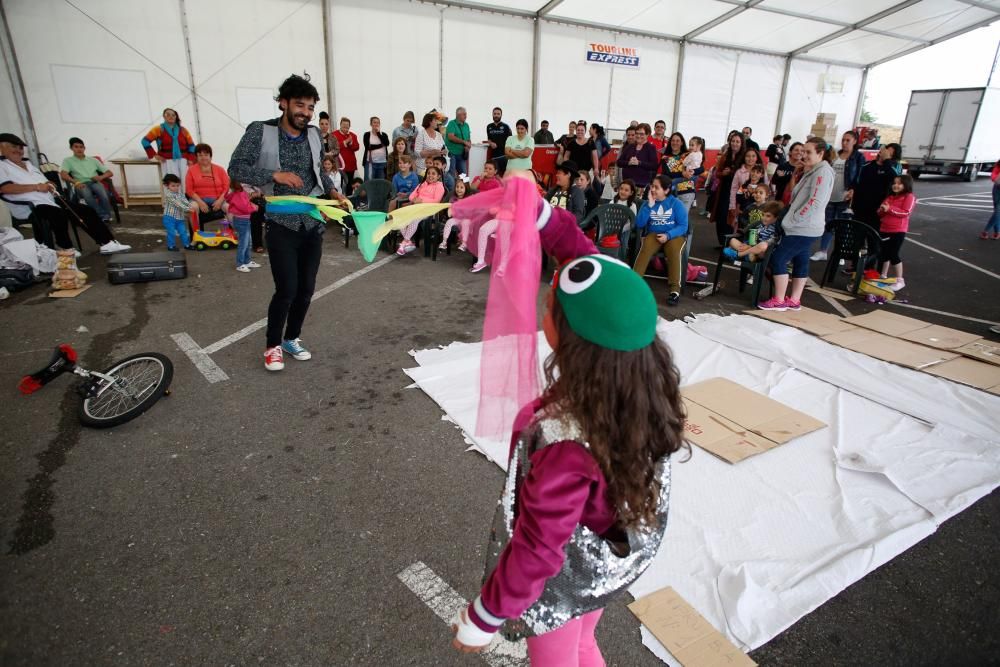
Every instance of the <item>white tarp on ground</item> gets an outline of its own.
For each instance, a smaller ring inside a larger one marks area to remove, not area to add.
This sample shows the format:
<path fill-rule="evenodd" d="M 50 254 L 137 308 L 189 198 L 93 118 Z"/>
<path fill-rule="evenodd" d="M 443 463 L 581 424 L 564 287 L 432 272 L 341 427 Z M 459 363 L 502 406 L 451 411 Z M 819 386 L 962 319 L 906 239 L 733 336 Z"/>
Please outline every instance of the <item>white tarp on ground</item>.
<path fill-rule="evenodd" d="M 689 461 L 675 463 L 667 540 L 655 563 L 629 590 L 636 598 L 671 585 L 729 639 L 746 651 L 760 646 L 855 581 L 934 532 L 937 525 L 1000 485 L 1000 398 L 839 348 L 798 330 L 748 316 L 719 317 L 707 315 L 686 324 L 679 321 L 660 323 L 660 334 L 671 347 L 685 384 L 723 375 L 825 422 L 830 426 L 733 466 L 695 447 Z M 467 434 L 473 434 L 478 390 L 479 344 L 455 344 L 441 350 L 416 352 L 419 367 L 406 371 Z M 469 440 L 500 467 L 506 466 L 507 443 Z M 656 655 L 673 664 L 665 649 L 643 628 L 643 641 Z"/>

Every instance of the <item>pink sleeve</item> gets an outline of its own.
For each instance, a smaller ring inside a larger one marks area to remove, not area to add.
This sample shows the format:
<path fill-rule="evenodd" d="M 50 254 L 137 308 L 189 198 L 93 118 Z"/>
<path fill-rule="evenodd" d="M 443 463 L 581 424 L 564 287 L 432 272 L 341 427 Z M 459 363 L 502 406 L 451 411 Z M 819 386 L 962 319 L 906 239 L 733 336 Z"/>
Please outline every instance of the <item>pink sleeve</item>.
<path fill-rule="evenodd" d="M 889 213 L 898 217 L 906 217 L 910 215 L 916 203 L 916 198 L 912 193 L 909 193 L 901 200 L 895 197 L 890 199 L 894 201 L 886 201 L 889 205 Z"/>
<path fill-rule="evenodd" d="M 540 231 L 540 239 L 543 247 L 547 253 L 554 256 L 559 264 L 586 255 L 594 254 L 598 252 L 596 247 L 592 241 L 586 237 L 580 229 L 573 214 L 561 208 L 552 207 L 550 218 L 546 224 Z"/>
<path fill-rule="evenodd" d="M 409 196 L 409 201 L 414 202 L 418 197 L 424 188 L 424 184 L 421 184 L 411 192 Z"/>
<path fill-rule="evenodd" d="M 518 617 L 539 598 L 547 580 L 559 572 L 565 558 L 565 547 L 580 521 L 585 506 L 593 490 L 600 485 L 600 471 L 594 459 L 582 445 L 573 441 L 564 441 L 547 446 L 531 456 L 532 467 L 518 494 L 518 512 L 511 540 L 500 555 L 495 569 L 488 577 L 480 593 L 483 606 L 494 616 L 506 619 Z"/>

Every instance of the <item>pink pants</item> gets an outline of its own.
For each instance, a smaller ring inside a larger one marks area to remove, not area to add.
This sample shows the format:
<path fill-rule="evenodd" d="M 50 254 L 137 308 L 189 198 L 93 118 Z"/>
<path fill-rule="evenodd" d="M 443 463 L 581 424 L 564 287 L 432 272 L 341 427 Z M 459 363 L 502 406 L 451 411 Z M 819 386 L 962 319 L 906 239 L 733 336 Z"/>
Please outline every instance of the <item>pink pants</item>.
<path fill-rule="evenodd" d="M 402 234 L 403 238 L 407 241 L 411 241 L 422 219 L 414 221 L 408 225 L 402 230 Z"/>
<path fill-rule="evenodd" d="M 594 632 L 604 610 L 600 609 L 573 619 L 556 630 L 526 639 L 530 662 L 533 667 L 605 667 L 605 662 L 597 645 Z"/>
<path fill-rule="evenodd" d="M 479 230 L 477 250 L 479 263 L 485 263 L 488 242 L 490 235 L 496 232 L 499 224 L 497 220 L 493 219 L 483 224 Z"/>
<path fill-rule="evenodd" d="M 459 234 L 460 242 L 463 246 L 466 244 L 469 231 L 469 220 L 461 220 L 453 218 L 449 218 L 444 227 L 442 234 L 443 241 L 446 241 L 449 237 L 452 230 L 455 226 L 459 226 Z"/>

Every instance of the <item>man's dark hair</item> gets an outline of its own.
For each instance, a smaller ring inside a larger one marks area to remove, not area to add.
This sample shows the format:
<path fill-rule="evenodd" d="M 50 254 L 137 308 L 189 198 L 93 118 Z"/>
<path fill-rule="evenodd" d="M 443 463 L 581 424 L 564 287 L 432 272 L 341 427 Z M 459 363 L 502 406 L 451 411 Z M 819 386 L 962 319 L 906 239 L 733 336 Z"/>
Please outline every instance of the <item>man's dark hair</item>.
<path fill-rule="evenodd" d="M 786 133 L 782 135 L 782 139 L 785 140 L 789 140 L 792 138 L 791 135 Z"/>
<path fill-rule="evenodd" d="M 279 88 L 275 101 L 298 99 L 311 99 L 317 102 L 320 98 L 317 89 L 310 82 L 310 78 L 308 74 L 301 76 L 293 74 L 284 81 Z"/>
<path fill-rule="evenodd" d="M 180 179 L 177 175 L 170 173 L 163 176 L 162 183 L 166 185 L 174 183 L 180 184 L 181 183 Z"/>
<path fill-rule="evenodd" d="M 501 111 L 502 114 L 502 110 L 501 108 L 497 106 L 498 107 L 494 107 L 492 111 Z"/>
<path fill-rule="evenodd" d="M 69 146 L 72 148 L 74 145 L 79 144 L 84 145 L 84 141 L 78 137 L 71 137 L 69 140 Z"/>

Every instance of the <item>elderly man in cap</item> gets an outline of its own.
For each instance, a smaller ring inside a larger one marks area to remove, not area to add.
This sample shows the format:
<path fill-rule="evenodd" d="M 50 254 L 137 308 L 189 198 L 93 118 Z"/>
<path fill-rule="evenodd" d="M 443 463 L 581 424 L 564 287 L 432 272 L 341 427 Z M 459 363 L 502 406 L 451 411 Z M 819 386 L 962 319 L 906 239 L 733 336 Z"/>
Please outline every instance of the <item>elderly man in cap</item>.
<path fill-rule="evenodd" d="M 7 203 L 14 218 L 28 219 L 33 213 L 38 220 L 52 230 L 56 247 L 66 249 L 73 248 L 68 231 L 71 220 L 89 234 L 100 247 L 101 254 L 110 254 L 129 250 L 130 246 L 117 242 L 108 227 L 89 206 L 70 206 L 60 197 L 60 203 L 55 199 L 56 188 L 37 167 L 24 157 L 26 143 L 19 137 L 10 133 L 1 133 L 0 138 L 0 154 L 4 159 L 0 160 L 0 197 Z M 35 239 L 41 243 L 48 243 L 48 239 Z"/>

